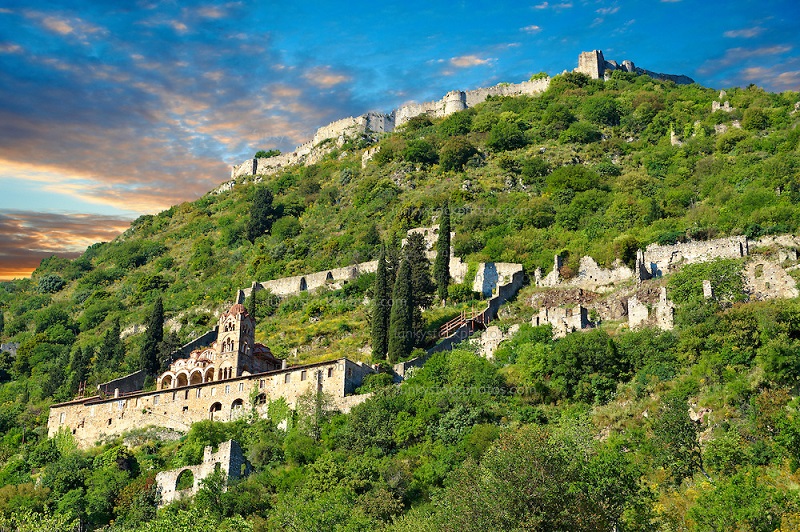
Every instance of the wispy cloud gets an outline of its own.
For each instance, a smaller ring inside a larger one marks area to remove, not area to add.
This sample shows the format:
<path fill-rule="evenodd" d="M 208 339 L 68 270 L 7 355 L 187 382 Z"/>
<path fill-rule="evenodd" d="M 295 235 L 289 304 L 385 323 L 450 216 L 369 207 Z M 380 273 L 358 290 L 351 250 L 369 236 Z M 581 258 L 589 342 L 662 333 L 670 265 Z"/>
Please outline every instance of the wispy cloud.
<path fill-rule="evenodd" d="M 76 256 L 89 245 L 95 242 L 112 240 L 129 226 L 131 220 L 126 218 L 88 214 L 47 213 L 12 210 L 0 210 L 0 279 L 8 279 L 30 275 L 30 271 L 36 268 L 42 259 L 55 254 L 70 257 Z"/>
<path fill-rule="evenodd" d="M 560 10 L 572 8 L 573 4 L 569 2 L 566 2 L 551 4 L 547 1 L 546 1 L 536 5 L 532 7 L 535 9 L 540 9 L 538 10 L 549 9 Z"/>
<path fill-rule="evenodd" d="M 486 58 L 473 54 L 469 55 L 466 55 L 454 57 L 449 60 L 449 64 L 454 67 L 461 68 L 466 68 L 490 64 L 495 60 L 492 58 Z"/>
<path fill-rule="evenodd" d="M 318 87 L 327 89 L 347 82 L 351 80 L 351 77 L 345 74 L 334 72 L 331 67 L 326 66 L 312 68 L 302 76 L 312 84 Z"/>
<path fill-rule="evenodd" d="M 536 25 L 529 25 L 522 28 L 521 27 L 521 31 L 531 34 L 539 33 L 542 29 L 540 26 Z"/>
<path fill-rule="evenodd" d="M 749 59 L 784 54 L 793 48 L 788 45 L 772 45 L 755 48 L 738 47 L 727 49 L 724 55 L 720 58 L 707 61 L 697 70 L 702 74 L 709 74 L 742 62 Z"/>
<path fill-rule="evenodd" d="M 601 15 L 605 16 L 617 13 L 620 9 L 619 6 L 610 6 L 612 7 L 608 7 L 597 9 L 596 12 Z"/>
<path fill-rule="evenodd" d="M 763 32 L 765 29 L 759 26 L 755 26 L 750 28 L 745 28 L 737 30 L 732 30 L 724 32 L 724 37 L 731 38 L 752 38 L 757 36 Z"/>

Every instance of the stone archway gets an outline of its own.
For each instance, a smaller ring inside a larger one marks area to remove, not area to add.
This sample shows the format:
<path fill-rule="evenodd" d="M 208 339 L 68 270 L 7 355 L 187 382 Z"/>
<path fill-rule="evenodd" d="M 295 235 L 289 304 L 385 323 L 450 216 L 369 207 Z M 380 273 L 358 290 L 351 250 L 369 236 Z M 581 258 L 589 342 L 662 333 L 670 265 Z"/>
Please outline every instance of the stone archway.
<path fill-rule="evenodd" d="M 176 378 L 176 387 L 180 387 L 187 386 L 189 381 L 188 382 L 188 377 L 186 373 L 179 373 Z"/>
<path fill-rule="evenodd" d="M 176 479 L 176 483 L 175 490 L 179 491 L 193 488 L 195 483 L 194 474 L 191 469 L 182 470 Z"/>
<path fill-rule="evenodd" d="M 307 289 L 307 282 L 305 277 L 302 277 L 300 280 L 299 290 L 302 291 L 306 291 Z"/>
<path fill-rule="evenodd" d="M 211 367 L 207 369 L 205 373 L 204 382 L 210 382 L 214 381 L 214 369 L 215 368 Z"/>
<path fill-rule="evenodd" d="M 173 379 L 172 375 L 167 374 L 162 378 L 161 383 L 160 389 L 162 389 L 162 390 L 171 388 L 173 383 Z"/>
<path fill-rule="evenodd" d="M 216 402 L 211 405 L 209 412 L 210 412 L 210 420 L 214 420 L 215 418 L 216 413 L 220 412 L 222 410 L 222 406 L 220 402 Z"/>
<path fill-rule="evenodd" d="M 234 420 L 241 416 L 244 410 L 244 402 L 241 398 L 233 401 L 231 405 L 230 420 Z"/>
<path fill-rule="evenodd" d="M 201 371 L 195 371 L 191 374 L 189 382 L 190 385 L 201 384 L 203 381 L 203 375 Z"/>

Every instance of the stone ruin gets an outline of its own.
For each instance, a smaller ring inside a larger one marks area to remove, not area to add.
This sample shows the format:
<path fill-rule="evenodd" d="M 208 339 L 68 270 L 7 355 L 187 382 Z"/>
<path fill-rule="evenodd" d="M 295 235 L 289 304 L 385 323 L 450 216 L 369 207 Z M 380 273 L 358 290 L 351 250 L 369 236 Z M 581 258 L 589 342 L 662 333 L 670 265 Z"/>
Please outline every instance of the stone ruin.
<path fill-rule="evenodd" d="M 250 471 L 250 467 L 244 456 L 241 448 L 235 440 L 229 440 L 220 444 L 217 453 L 213 452 L 212 446 L 204 447 L 204 454 L 202 464 L 184 467 L 158 473 L 155 478 L 160 494 L 159 508 L 182 498 L 194 496 L 200 489 L 202 481 L 217 471 L 221 472 L 225 479 L 236 479 L 246 476 Z M 192 486 L 178 491 L 177 487 L 182 480 L 191 475 L 192 481 Z"/>
<path fill-rule="evenodd" d="M 640 302 L 636 294 L 628 299 L 628 323 L 631 330 L 649 326 L 654 326 L 662 330 L 672 330 L 674 327 L 674 315 L 675 309 L 674 305 L 667 297 L 666 287 L 661 287 L 658 302 L 650 308 L 647 304 Z"/>
<path fill-rule="evenodd" d="M 573 308 L 563 308 L 559 307 L 549 308 L 546 307 L 540 308 L 538 315 L 533 316 L 531 323 L 533 327 L 548 324 L 552 326 L 553 334 L 553 338 L 561 338 L 572 332 L 579 331 L 585 329 L 590 328 L 594 325 L 589 321 L 587 308 L 579 304 Z"/>
<path fill-rule="evenodd" d="M 719 94 L 719 101 L 712 101 L 712 113 L 718 111 L 727 112 L 731 112 L 736 109 L 730 105 L 729 101 L 725 100 L 726 93 L 723 89 Z"/>
<path fill-rule="evenodd" d="M 695 81 L 684 75 L 678 75 L 658 73 L 636 67 L 632 61 L 624 60 L 621 64 L 614 61 L 605 59 L 601 50 L 594 50 L 589 52 L 583 52 L 579 55 L 578 62 L 578 66 L 574 71 L 588 75 L 591 79 L 608 79 L 613 71 L 618 70 L 647 76 L 656 79 L 672 81 L 678 84 L 691 84 Z"/>

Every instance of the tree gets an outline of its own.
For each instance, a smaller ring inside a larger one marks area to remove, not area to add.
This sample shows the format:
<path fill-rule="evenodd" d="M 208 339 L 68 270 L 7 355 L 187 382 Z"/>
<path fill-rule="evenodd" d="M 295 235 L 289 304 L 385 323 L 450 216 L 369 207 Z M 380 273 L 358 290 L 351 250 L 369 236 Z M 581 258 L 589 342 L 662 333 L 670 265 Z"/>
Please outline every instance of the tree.
<path fill-rule="evenodd" d="M 388 361 L 395 362 L 401 358 L 408 356 L 411 352 L 413 347 L 414 314 L 413 309 L 414 298 L 412 292 L 412 270 L 408 256 L 401 261 L 393 291 L 388 343 Z"/>
<path fill-rule="evenodd" d="M 477 150 L 466 137 L 458 136 L 460 137 L 454 137 L 445 141 L 440 150 L 439 154 L 440 164 L 443 170 L 448 170 L 461 171 L 465 165 L 473 155 L 477 154 Z"/>
<path fill-rule="evenodd" d="M 270 158 L 281 154 L 281 151 L 277 149 L 271 149 L 267 150 L 259 150 L 254 156 L 254 158 Z"/>
<path fill-rule="evenodd" d="M 387 267 L 385 257 L 385 249 L 381 248 L 378 260 L 374 289 L 374 304 L 371 327 L 372 329 L 372 355 L 374 359 L 379 360 L 384 359 L 388 350 L 388 331 L 391 306 L 391 300 L 389 289 Z"/>
<path fill-rule="evenodd" d="M 697 427 L 689 416 L 687 402 L 683 396 L 676 394 L 668 395 L 663 401 L 660 413 L 652 425 L 656 441 L 662 451 L 659 455 L 661 464 L 669 469 L 674 484 L 679 485 L 684 478 L 691 477 L 697 472 L 701 472 L 708 477 L 704 469 Z"/>
<path fill-rule="evenodd" d="M 496 152 L 512 150 L 523 147 L 527 142 L 524 134 L 517 123 L 512 121 L 500 120 L 491 129 L 487 142 L 487 147 Z"/>
<path fill-rule="evenodd" d="M 250 295 L 247 299 L 246 303 L 247 303 L 246 307 L 251 317 L 255 320 L 257 314 L 258 306 L 256 292 L 257 294 L 256 284 L 254 283 Z"/>
<path fill-rule="evenodd" d="M 426 255 L 426 244 L 422 233 L 412 233 L 407 240 L 404 253 L 411 269 L 411 302 L 413 331 L 415 340 L 414 345 L 423 345 L 425 326 L 421 309 L 429 307 L 432 302 L 436 287 L 431 276 L 431 264 Z"/>
<path fill-rule="evenodd" d="M 4 333 L 4 325 L 5 327 L 4 320 L 4 314 L 1 309 L 0 312 L 0 337 L 2 337 Z"/>
<path fill-rule="evenodd" d="M 163 340 L 164 314 L 162 298 L 158 297 L 155 302 L 153 309 L 147 323 L 147 328 L 144 343 L 140 355 L 140 367 L 147 372 L 148 375 L 155 376 L 160 367 L 159 354 L 159 345 Z"/>
<path fill-rule="evenodd" d="M 273 195 L 267 188 L 262 186 L 255 190 L 250 212 L 250 218 L 247 225 L 247 238 L 252 242 L 257 238 L 270 230 L 274 221 L 275 221 L 277 212 L 273 205 Z"/>
<path fill-rule="evenodd" d="M 401 251 L 400 240 L 397 234 L 395 233 L 390 236 L 388 245 L 386 249 L 386 257 L 388 291 L 391 291 L 394 287 L 401 260 Z"/>
<path fill-rule="evenodd" d="M 105 333 L 97 354 L 97 362 L 95 372 L 101 369 L 118 367 L 124 357 L 124 344 L 120 340 L 120 327 L 119 318 L 113 319 L 112 326 Z"/>
<path fill-rule="evenodd" d="M 64 287 L 66 283 L 59 275 L 48 273 L 40 278 L 38 284 L 38 290 L 43 293 L 54 293 L 60 291 Z"/>
<path fill-rule="evenodd" d="M 448 289 L 450 278 L 449 264 L 450 252 L 450 216 L 449 205 L 446 200 L 442 207 L 437 246 L 437 255 L 434 264 L 434 276 L 437 288 L 438 297 L 443 300 L 447 298 Z"/>

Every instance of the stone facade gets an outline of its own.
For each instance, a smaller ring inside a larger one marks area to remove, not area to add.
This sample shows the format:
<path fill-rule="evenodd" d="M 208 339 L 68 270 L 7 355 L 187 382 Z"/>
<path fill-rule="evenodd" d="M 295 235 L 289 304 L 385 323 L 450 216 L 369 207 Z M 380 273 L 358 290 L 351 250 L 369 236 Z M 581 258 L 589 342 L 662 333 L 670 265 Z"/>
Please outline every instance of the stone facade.
<path fill-rule="evenodd" d="M 561 338 L 572 332 L 583 330 L 591 327 L 592 325 L 588 318 L 588 310 L 580 304 L 573 308 L 563 308 L 559 307 L 551 308 L 540 308 L 538 315 L 533 316 L 531 323 L 533 327 L 548 324 L 552 326 L 553 334 L 553 338 Z"/>
<path fill-rule="evenodd" d="M 218 470 L 223 474 L 226 479 L 236 479 L 247 475 L 250 471 L 250 467 L 245 458 L 241 448 L 235 440 L 229 440 L 220 444 L 216 453 L 211 446 L 205 446 L 202 464 L 160 472 L 156 476 L 155 480 L 159 490 L 160 496 L 159 508 L 176 500 L 196 494 L 201 486 L 201 481 Z M 193 481 L 192 487 L 181 490 L 177 489 L 180 477 L 191 473 Z"/>
<path fill-rule="evenodd" d="M 52 437 L 60 430 L 70 430 L 80 448 L 90 447 L 99 441 L 148 426 L 159 426 L 183 432 L 187 432 L 192 423 L 208 419 L 228 421 L 252 411 L 256 416 L 267 417 L 267 402 L 282 398 L 294 409 L 298 397 L 308 392 L 319 391 L 329 394 L 334 400 L 334 406 L 346 412 L 364 396 L 348 397 L 362 383 L 364 376 L 376 372 L 370 365 L 342 359 L 188 385 L 177 388 L 125 394 L 116 398 L 90 397 L 52 405 L 48 416 L 48 436 Z"/>
<path fill-rule="evenodd" d="M 560 256 L 554 256 L 554 269 L 543 278 L 541 270 L 537 268 L 534 274 L 536 286 L 545 287 L 567 286 L 581 288 L 597 292 L 606 292 L 614 290 L 615 285 L 634 277 L 633 271 L 617 260 L 610 269 L 600 267 L 592 257 L 586 256 L 581 258 L 577 274 L 574 278 L 563 281 L 558 270 L 563 266 Z"/>
<path fill-rule="evenodd" d="M 653 306 L 652 310 L 645 304 L 639 301 L 637 297 L 633 296 L 628 299 L 628 322 L 630 330 L 648 326 L 654 326 L 662 330 L 672 330 L 674 327 L 674 304 L 667 298 L 666 287 L 661 287 L 658 302 Z"/>

